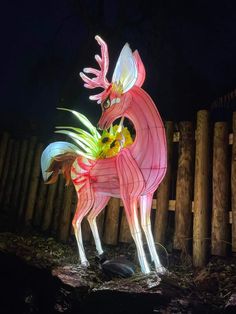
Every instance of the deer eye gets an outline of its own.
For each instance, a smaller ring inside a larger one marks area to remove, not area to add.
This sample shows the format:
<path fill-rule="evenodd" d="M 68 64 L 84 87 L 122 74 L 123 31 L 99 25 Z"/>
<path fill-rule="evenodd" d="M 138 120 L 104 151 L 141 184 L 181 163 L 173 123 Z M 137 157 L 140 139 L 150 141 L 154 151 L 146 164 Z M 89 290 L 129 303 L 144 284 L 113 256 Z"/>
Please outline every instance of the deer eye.
<path fill-rule="evenodd" d="M 104 110 L 108 109 L 110 106 L 111 105 L 110 100 L 108 97 L 103 103 L 102 106 Z"/>

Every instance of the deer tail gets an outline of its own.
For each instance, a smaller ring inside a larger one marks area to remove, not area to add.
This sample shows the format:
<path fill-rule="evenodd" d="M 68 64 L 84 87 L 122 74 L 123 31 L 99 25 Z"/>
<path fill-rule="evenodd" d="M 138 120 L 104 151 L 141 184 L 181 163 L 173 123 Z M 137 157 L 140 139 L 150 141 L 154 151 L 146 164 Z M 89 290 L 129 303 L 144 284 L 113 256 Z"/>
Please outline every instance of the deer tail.
<path fill-rule="evenodd" d="M 60 173 L 65 177 L 66 185 L 70 184 L 71 178 L 70 174 L 72 165 L 75 160 L 78 156 L 78 147 L 71 143 L 65 142 L 59 141 L 61 142 L 55 142 L 48 145 L 43 152 L 41 158 L 41 167 L 43 178 L 46 184 L 52 184 L 56 182 Z"/>

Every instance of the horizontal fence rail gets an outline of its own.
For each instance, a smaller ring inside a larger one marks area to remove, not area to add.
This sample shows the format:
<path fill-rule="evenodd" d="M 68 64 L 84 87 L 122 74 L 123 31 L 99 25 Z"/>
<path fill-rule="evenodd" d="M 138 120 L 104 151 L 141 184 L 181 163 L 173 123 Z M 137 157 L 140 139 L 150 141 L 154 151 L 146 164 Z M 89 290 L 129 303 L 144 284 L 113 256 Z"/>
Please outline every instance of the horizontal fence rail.
<path fill-rule="evenodd" d="M 232 117 L 232 125 L 222 122 L 211 123 L 208 111 L 202 110 L 197 113 L 196 122 L 185 121 L 178 123 L 178 131 L 174 130 L 174 123 L 170 121 L 165 122 L 168 154 L 168 166 L 166 175 L 155 194 L 152 205 L 152 224 L 155 241 L 163 244 L 172 243 L 173 248 L 192 255 L 194 266 L 204 266 L 209 256 L 209 251 L 212 255 L 225 256 L 231 253 L 236 253 L 236 139 L 236 111 Z M 67 187 L 62 176 L 54 185 L 47 185 L 43 182 L 40 169 L 40 158 L 45 145 L 39 142 L 34 136 L 21 140 L 13 139 L 7 132 L 1 134 L 0 151 L 0 204 L 1 216 L 5 217 L 10 231 L 22 227 L 31 228 L 54 235 L 60 241 L 67 241 L 73 233 L 71 223 L 77 200 L 76 194 L 72 185 Z M 121 200 L 112 198 L 105 209 L 97 218 L 99 232 L 105 244 L 114 245 L 121 243 L 131 243 L 132 241 Z M 83 240 L 91 242 L 92 238 L 87 220 L 82 223 Z"/>

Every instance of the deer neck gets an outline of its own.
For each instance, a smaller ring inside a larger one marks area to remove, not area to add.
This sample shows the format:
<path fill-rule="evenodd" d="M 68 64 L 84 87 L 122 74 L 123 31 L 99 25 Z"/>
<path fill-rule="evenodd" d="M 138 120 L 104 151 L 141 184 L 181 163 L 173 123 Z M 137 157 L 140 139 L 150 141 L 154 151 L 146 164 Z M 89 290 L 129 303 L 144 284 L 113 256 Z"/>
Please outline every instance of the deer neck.
<path fill-rule="evenodd" d="M 160 116 L 158 111 L 154 103 L 150 97 L 145 91 L 138 87 L 133 87 L 130 92 L 132 97 L 132 102 L 130 106 L 126 112 L 125 116 L 131 120 L 134 125 L 135 130 L 136 134 L 134 143 L 130 148 L 131 152 L 133 156 L 137 161 L 141 161 L 146 158 L 148 158 L 147 153 L 147 149 L 149 145 L 154 145 L 152 152 L 154 153 L 160 153 L 160 145 L 157 145 L 156 137 L 163 136 L 163 123 Z"/>

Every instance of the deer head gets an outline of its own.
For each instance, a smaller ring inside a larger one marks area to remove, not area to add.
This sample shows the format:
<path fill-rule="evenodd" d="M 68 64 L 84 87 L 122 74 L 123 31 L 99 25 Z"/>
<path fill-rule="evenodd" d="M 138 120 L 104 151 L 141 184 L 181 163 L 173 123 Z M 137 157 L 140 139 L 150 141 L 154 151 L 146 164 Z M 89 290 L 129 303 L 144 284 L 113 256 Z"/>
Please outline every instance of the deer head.
<path fill-rule="evenodd" d="M 123 116 L 130 105 L 132 97 L 129 91 L 135 86 L 141 87 L 145 78 L 145 69 L 137 50 L 132 53 L 132 52 L 128 44 L 126 43 L 121 51 L 113 73 L 111 83 L 109 83 L 106 77 L 109 66 L 109 59 L 107 46 L 100 36 L 94 36 L 101 48 L 101 58 L 99 55 L 95 55 L 95 59 L 100 67 L 100 70 L 92 68 L 84 68 L 80 75 L 85 83 L 84 86 L 90 89 L 99 88 L 103 88 L 102 92 L 98 94 L 88 97 L 92 100 L 97 100 L 97 103 L 101 104 L 102 110 L 102 115 L 98 124 L 99 128 L 104 129 L 108 128 L 114 120 Z M 85 74 L 92 74 L 95 76 L 91 78 Z"/>

